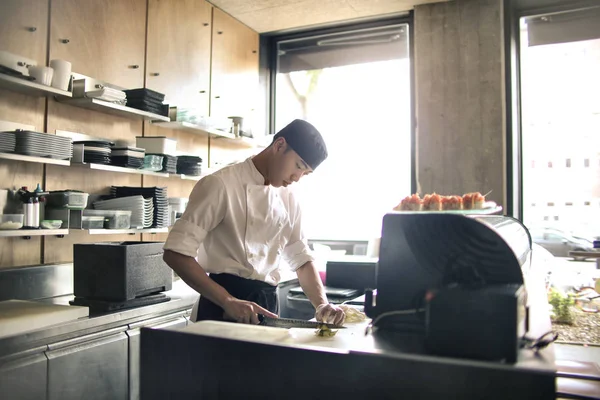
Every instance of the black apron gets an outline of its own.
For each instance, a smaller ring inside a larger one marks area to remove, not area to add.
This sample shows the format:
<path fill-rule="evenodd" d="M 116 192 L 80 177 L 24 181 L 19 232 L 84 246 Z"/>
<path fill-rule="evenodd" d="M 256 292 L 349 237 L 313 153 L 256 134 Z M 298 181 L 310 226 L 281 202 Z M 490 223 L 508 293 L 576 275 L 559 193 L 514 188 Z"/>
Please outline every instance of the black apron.
<path fill-rule="evenodd" d="M 242 278 L 234 275 L 222 273 L 224 274 L 209 274 L 209 277 L 215 282 L 223 287 L 234 297 L 241 300 L 251 301 L 272 312 L 278 315 L 278 302 L 277 287 L 261 281 Z M 203 296 L 200 296 L 197 315 L 197 321 L 209 320 L 224 321 L 223 315 L 224 310 Z"/>

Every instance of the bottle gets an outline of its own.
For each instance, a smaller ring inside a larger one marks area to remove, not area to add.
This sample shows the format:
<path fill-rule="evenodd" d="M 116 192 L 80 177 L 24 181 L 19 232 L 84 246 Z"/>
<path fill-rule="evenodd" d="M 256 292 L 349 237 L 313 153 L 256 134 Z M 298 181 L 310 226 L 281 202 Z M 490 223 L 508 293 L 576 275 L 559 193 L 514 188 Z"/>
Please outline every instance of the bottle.
<path fill-rule="evenodd" d="M 39 183 L 38 183 L 36 188 L 34 192 L 36 195 L 39 205 L 39 212 L 38 225 L 39 227 L 39 222 L 43 221 L 45 218 L 45 197 L 42 196 L 43 191 Z"/>
<path fill-rule="evenodd" d="M 32 223 L 31 227 L 38 229 L 40 225 L 40 216 L 39 199 L 36 193 L 34 191 L 31 196 L 31 201 L 33 205 L 32 218 Z"/>

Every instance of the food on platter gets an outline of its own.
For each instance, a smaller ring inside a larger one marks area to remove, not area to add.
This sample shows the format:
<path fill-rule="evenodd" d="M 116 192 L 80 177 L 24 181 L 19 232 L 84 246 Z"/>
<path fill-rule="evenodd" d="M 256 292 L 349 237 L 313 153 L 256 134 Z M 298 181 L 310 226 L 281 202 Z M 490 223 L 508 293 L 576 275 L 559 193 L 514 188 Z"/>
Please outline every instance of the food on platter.
<path fill-rule="evenodd" d="M 422 201 L 418 194 L 413 194 L 412 196 L 408 196 L 401 201 L 394 209 L 396 211 L 421 211 L 421 205 Z"/>
<path fill-rule="evenodd" d="M 418 193 L 406 197 L 392 210 L 396 211 L 444 211 L 467 210 L 476 210 L 485 209 L 486 197 L 479 192 L 472 192 L 461 195 L 442 195 L 435 193 L 427 194 L 421 199 Z"/>

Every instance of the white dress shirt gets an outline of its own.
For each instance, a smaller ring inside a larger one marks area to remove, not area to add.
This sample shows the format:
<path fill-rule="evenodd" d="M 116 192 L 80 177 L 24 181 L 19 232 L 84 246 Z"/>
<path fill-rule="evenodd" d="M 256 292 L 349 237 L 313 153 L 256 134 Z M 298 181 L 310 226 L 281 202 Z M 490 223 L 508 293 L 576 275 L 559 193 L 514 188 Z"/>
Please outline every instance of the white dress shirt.
<path fill-rule="evenodd" d="M 282 257 L 294 272 L 308 261 L 314 261 L 301 227 L 301 211 L 293 191 L 288 188 L 276 188 L 264 185 L 264 178 L 249 157 L 246 161 L 222 169 L 200 180 L 193 189 L 185 212 L 173 227 L 164 246 L 164 250 L 169 250 L 191 257 L 196 257 L 200 265 L 209 273 L 226 273 L 275 285 L 280 281 L 279 265 Z"/>

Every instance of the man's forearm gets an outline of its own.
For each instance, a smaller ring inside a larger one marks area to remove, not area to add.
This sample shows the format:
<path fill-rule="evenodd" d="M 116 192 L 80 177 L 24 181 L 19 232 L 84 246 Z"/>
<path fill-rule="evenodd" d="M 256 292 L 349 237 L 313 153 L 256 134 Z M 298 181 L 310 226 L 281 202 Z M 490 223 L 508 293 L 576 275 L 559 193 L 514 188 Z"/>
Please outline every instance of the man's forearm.
<path fill-rule="evenodd" d="M 300 284 L 304 292 L 315 308 L 322 304 L 327 304 L 328 302 L 324 288 L 316 267 L 313 262 L 307 262 L 296 271 L 299 279 Z"/>
<path fill-rule="evenodd" d="M 193 257 L 186 256 L 169 250 L 165 250 L 163 260 L 182 278 L 184 282 L 210 301 L 223 308 L 224 303 L 233 297 L 221 286 L 208 277 L 205 271 Z"/>

